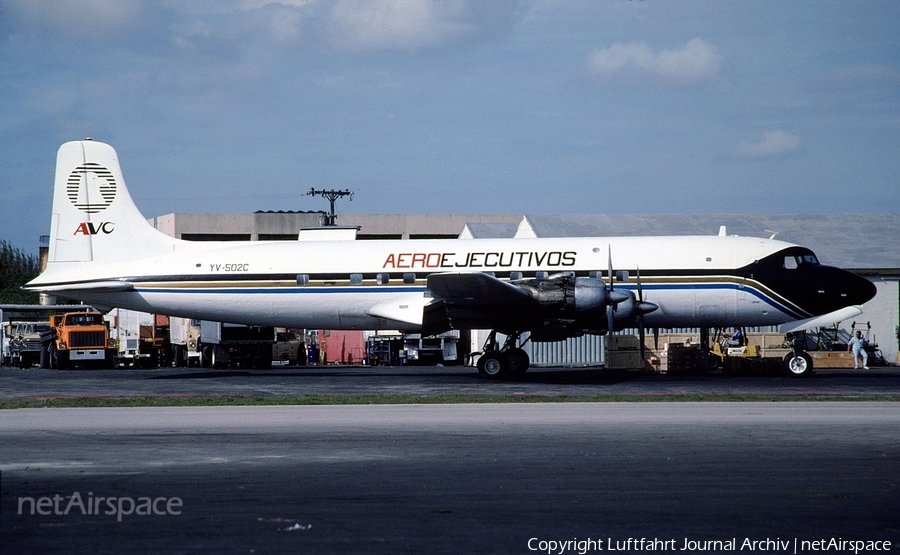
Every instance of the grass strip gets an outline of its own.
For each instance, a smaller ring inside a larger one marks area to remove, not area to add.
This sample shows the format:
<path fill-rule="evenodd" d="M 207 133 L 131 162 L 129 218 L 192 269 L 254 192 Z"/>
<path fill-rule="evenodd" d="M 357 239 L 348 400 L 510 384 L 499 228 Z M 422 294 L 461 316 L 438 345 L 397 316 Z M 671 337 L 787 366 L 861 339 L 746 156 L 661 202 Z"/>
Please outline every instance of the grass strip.
<path fill-rule="evenodd" d="M 588 396 L 554 395 L 391 395 L 314 395 L 292 396 L 202 395 L 97 396 L 84 397 L 70 396 L 48 397 L 24 397 L 0 400 L 0 409 L 106 407 L 174 407 L 197 406 L 261 406 L 284 405 L 365 405 L 388 404 L 453 404 L 476 403 L 589 403 L 612 402 L 786 402 L 809 401 L 858 401 L 895 402 L 900 401 L 900 396 L 873 396 L 869 395 L 851 396 L 799 394 L 789 395 L 688 394 L 661 395 L 627 394 L 603 394 Z"/>

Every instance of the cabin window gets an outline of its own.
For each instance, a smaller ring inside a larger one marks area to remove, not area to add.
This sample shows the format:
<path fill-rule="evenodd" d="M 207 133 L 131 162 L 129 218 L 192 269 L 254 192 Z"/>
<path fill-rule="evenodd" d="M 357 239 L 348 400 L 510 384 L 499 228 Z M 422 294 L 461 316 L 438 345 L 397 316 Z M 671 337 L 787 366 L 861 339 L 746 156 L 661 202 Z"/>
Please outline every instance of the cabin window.
<path fill-rule="evenodd" d="M 549 276 L 548 272 L 544 271 L 539 271 L 535 273 L 535 278 L 540 279 L 545 279 Z"/>
<path fill-rule="evenodd" d="M 376 275 L 376 283 L 380 285 L 385 285 L 389 283 L 390 279 L 390 275 L 386 273 L 380 273 Z"/>
<path fill-rule="evenodd" d="M 519 271 L 512 271 L 514 272 L 510 272 L 510 280 L 521 280 L 523 277 L 523 273 Z"/>
<path fill-rule="evenodd" d="M 296 280 L 297 285 L 302 286 L 308 286 L 309 284 L 309 275 L 307 274 L 299 274 L 301 275 L 297 275 Z"/>
<path fill-rule="evenodd" d="M 414 284 L 416 281 L 416 274 L 414 273 L 404 273 L 403 276 L 403 283 L 406 284 Z"/>
<path fill-rule="evenodd" d="M 355 273 L 357 274 L 351 274 L 350 277 L 350 281 L 351 285 L 361 285 L 363 282 L 363 275 L 361 274 Z"/>

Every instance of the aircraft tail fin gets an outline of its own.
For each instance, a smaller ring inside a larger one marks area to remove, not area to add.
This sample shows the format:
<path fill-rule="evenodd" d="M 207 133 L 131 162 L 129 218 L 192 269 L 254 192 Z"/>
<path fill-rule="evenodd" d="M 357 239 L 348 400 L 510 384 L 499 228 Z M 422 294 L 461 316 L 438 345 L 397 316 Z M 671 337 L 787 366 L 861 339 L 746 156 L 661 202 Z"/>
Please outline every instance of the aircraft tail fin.
<path fill-rule="evenodd" d="M 116 152 L 110 145 L 90 140 L 66 142 L 58 150 L 54 189 L 48 262 L 116 262 L 148 257 L 173 251 L 178 240 L 169 237 L 155 229 L 143 216 L 134 203 L 126 187 Z"/>

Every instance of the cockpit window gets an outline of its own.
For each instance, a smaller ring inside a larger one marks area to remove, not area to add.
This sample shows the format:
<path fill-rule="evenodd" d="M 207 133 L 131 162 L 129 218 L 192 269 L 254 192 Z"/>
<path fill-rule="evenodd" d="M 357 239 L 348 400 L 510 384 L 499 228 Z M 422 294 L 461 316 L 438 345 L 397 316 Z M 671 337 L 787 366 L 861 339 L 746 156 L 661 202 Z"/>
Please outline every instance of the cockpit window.
<path fill-rule="evenodd" d="M 784 257 L 783 267 L 786 269 L 795 269 L 802 265 L 818 265 L 819 263 L 815 255 L 811 253 L 807 254 L 797 255 L 788 255 Z"/>

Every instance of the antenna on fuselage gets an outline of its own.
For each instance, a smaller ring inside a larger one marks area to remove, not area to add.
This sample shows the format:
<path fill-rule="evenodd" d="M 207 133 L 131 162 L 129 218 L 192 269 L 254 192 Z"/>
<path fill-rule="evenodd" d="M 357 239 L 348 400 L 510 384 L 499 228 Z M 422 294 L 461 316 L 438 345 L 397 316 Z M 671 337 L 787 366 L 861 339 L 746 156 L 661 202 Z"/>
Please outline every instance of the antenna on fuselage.
<path fill-rule="evenodd" d="M 354 194 L 351 190 L 316 190 L 312 188 L 307 193 L 308 196 L 321 196 L 328 199 L 330 203 L 330 212 L 326 217 L 325 226 L 335 226 L 336 224 L 335 202 L 338 198 L 349 195 L 351 202 Z"/>

